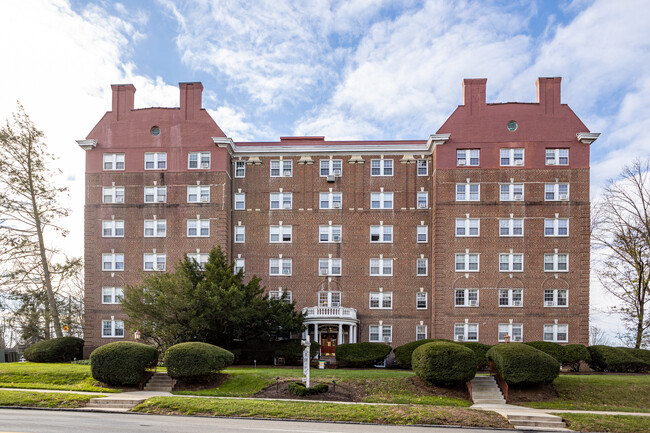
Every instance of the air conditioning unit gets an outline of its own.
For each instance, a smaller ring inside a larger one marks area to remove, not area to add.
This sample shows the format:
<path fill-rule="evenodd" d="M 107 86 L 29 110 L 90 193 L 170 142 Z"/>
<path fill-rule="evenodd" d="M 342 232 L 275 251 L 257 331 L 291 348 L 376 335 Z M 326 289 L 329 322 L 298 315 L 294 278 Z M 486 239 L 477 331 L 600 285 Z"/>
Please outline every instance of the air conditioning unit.
<path fill-rule="evenodd" d="M 559 197 L 560 200 L 568 200 L 568 195 L 566 194 L 560 194 Z"/>
<path fill-rule="evenodd" d="M 518 201 L 522 201 L 523 199 L 523 195 L 521 194 L 514 194 L 514 200 Z"/>
<path fill-rule="evenodd" d="M 209 197 L 205 196 L 201 196 L 201 202 L 207 202 L 209 201 Z"/>
<path fill-rule="evenodd" d="M 333 208 L 337 209 L 341 208 L 341 202 L 333 202 Z"/>
<path fill-rule="evenodd" d="M 460 166 L 465 166 L 466 164 L 466 160 L 464 159 L 458 159 L 457 161 L 457 165 Z"/>
<path fill-rule="evenodd" d="M 341 175 L 341 170 L 333 170 L 333 175 L 336 177 L 340 177 Z"/>
<path fill-rule="evenodd" d="M 520 342 L 521 340 L 521 338 L 519 337 L 512 337 L 511 340 L 513 342 Z"/>
<path fill-rule="evenodd" d="M 204 162 L 203 161 L 200 165 L 201 168 L 205 169 L 209 168 L 209 163 Z"/>
<path fill-rule="evenodd" d="M 115 198 L 115 202 L 118 203 L 124 203 L 124 197 L 122 196 L 118 196 Z"/>
<path fill-rule="evenodd" d="M 384 343 L 388 343 L 391 342 L 391 338 L 389 337 L 383 337 L 383 341 Z"/>
<path fill-rule="evenodd" d="M 157 264 L 156 267 L 157 270 L 162 271 L 164 270 L 165 266 L 162 264 Z"/>
<path fill-rule="evenodd" d="M 523 305 L 522 302 L 523 301 L 513 301 L 513 305 L 516 307 L 521 307 Z"/>
<path fill-rule="evenodd" d="M 165 197 L 157 197 L 157 202 L 161 203 L 165 202 Z"/>
<path fill-rule="evenodd" d="M 283 208 L 286 209 L 291 209 L 291 203 L 283 203 Z"/>
<path fill-rule="evenodd" d="M 455 336 L 455 341 L 464 341 L 464 336 L 458 335 Z"/>
<path fill-rule="evenodd" d="M 328 175 L 326 178 L 327 182 L 334 182 L 335 180 L 335 176 L 333 175 Z"/>
<path fill-rule="evenodd" d="M 283 269 L 283 274 L 289 274 L 291 273 L 290 269 Z"/>
<path fill-rule="evenodd" d="M 547 159 L 546 161 L 546 165 L 556 165 L 555 160 L 551 160 Z"/>
<path fill-rule="evenodd" d="M 418 207 L 419 209 L 423 209 L 427 208 L 427 203 L 418 203 Z"/>
<path fill-rule="evenodd" d="M 288 177 L 290 177 L 292 174 L 291 170 L 284 170 L 283 172 L 283 176 Z"/>
<path fill-rule="evenodd" d="M 553 307 L 554 305 L 554 301 L 545 301 L 544 305 L 546 306 L 544 307 Z"/>
<path fill-rule="evenodd" d="M 469 300 L 469 306 L 476 307 L 478 306 L 478 301 L 474 300 Z"/>
<path fill-rule="evenodd" d="M 522 166 L 523 164 L 523 160 L 514 160 L 514 165 L 518 166 Z"/>
<path fill-rule="evenodd" d="M 339 242 L 341 241 L 341 237 L 338 235 L 333 235 L 332 237 L 332 241 L 335 242 Z"/>

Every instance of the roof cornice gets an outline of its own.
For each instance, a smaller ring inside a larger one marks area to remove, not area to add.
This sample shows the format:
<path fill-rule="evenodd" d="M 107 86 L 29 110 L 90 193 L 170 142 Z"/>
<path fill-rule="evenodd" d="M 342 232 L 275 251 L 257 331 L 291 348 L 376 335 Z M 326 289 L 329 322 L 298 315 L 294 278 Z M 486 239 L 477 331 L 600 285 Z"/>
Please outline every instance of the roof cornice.
<path fill-rule="evenodd" d="M 600 134 L 600 133 L 581 132 L 576 134 L 577 138 L 581 143 L 590 145 L 591 144 L 599 138 Z"/>
<path fill-rule="evenodd" d="M 87 151 L 91 150 L 95 148 L 97 144 L 97 140 L 95 139 L 86 139 L 82 140 L 76 140 L 77 143 L 83 150 Z"/>

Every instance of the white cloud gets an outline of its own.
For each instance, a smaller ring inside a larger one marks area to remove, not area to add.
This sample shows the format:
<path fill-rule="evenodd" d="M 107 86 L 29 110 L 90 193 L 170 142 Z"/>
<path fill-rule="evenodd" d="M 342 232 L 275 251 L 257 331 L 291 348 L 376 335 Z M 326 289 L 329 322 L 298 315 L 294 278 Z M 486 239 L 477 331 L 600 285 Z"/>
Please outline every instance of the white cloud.
<path fill-rule="evenodd" d="M 214 110 L 208 110 L 208 112 L 226 135 L 236 141 L 253 141 L 263 135 L 260 131 L 261 127 L 245 120 L 246 114 L 243 112 L 231 106 L 223 105 Z M 270 140 L 268 134 L 263 140 Z"/>

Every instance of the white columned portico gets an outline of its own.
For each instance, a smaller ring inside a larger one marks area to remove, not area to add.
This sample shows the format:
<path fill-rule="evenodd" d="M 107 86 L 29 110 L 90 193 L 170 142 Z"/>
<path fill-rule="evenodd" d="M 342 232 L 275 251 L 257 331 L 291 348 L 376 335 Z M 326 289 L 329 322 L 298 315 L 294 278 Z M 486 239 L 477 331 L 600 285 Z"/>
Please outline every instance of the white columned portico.
<path fill-rule="evenodd" d="M 343 344 L 344 340 L 343 339 L 343 325 L 340 321 L 338 324 L 338 339 L 337 343 L 338 345 Z"/>
<path fill-rule="evenodd" d="M 319 324 L 320 323 L 316 322 L 314 324 L 314 340 L 319 344 L 321 343 L 320 339 Z"/>
<path fill-rule="evenodd" d="M 353 343 L 357 341 L 356 332 L 358 322 L 356 309 L 343 307 L 322 307 L 316 306 L 314 307 L 307 307 L 302 310 L 305 317 L 305 324 L 307 327 L 307 333 L 309 333 L 309 326 L 313 324 L 314 328 L 313 340 L 322 346 L 324 342 L 322 340 L 319 325 L 327 326 L 328 342 L 335 346 L 346 343 L 344 332 L 344 326 L 348 327 L 348 336 L 347 343 Z"/>

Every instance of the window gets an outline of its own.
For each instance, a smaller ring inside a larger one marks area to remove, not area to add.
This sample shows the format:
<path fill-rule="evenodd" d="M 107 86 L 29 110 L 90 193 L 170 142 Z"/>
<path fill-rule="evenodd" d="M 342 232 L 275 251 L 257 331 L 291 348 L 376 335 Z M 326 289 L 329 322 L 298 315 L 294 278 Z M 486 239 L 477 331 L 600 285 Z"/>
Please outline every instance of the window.
<path fill-rule="evenodd" d="M 246 165 L 246 161 L 238 160 L 236 161 L 235 162 L 235 178 L 244 178 L 245 176 Z"/>
<path fill-rule="evenodd" d="M 454 303 L 455 307 L 479 307 L 479 289 L 455 289 L 455 294 Z"/>
<path fill-rule="evenodd" d="M 103 153 L 103 170 L 107 171 L 124 170 L 125 168 L 125 153 Z"/>
<path fill-rule="evenodd" d="M 428 274 L 428 260 L 425 258 L 418 258 L 416 261 L 416 275 L 419 276 L 427 276 Z"/>
<path fill-rule="evenodd" d="M 499 307 L 523 307 L 523 289 L 499 289 Z"/>
<path fill-rule="evenodd" d="M 456 237 L 478 237 L 480 234 L 480 219 L 476 218 L 456 218 Z"/>
<path fill-rule="evenodd" d="M 330 292 L 322 291 L 318 293 L 318 306 L 321 307 L 339 308 L 341 305 L 341 292 L 335 291 Z"/>
<path fill-rule="evenodd" d="M 154 170 L 156 169 L 161 170 L 165 170 L 167 167 L 167 154 L 164 152 L 147 152 L 144 154 L 145 164 L 145 170 Z"/>
<path fill-rule="evenodd" d="M 235 226 L 234 229 L 234 242 L 237 243 L 244 243 L 245 241 L 245 226 Z"/>
<path fill-rule="evenodd" d="M 320 258 L 319 261 L 319 275 L 340 276 L 341 274 L 341 258 Z"/>
<path fill-rule="evenodd" d="M 103 253 L 102 256 L 102 271 L 124 271 L 124 253 Z"/>
<path fill-rule="evenodd" d="M 417 160 L 417 175 L 420 176 L 427 176 L 428 174 L 428 160 L 424 159 L 421 159 Z"/>
<path fill-rule="evenodd" d="M 456 186 L 456 201 L 480 201 L 480 184 L 476 183 L 457 183 Z"/>
<path fill-rule="evenodd" d="M 274 276 L 291 276 L 292 272 L 292 259 L 288 258 L 280 258 L 276 259 L 269 259 L 269 275 Z"/>
<path fill-rule="evenodd" d="M 379 192 L 377 193 L 371 193 L 371 209 L 393 209 L 393 192 Z"/>
<path fill-rule="evenodd" d="M 427 309 L 428 307 L 428 294 L 425 292 L 416 292 L 416 309 Z"/>
<path fill-rule="evenodd" d="M 457 152 L 457 166 L 479 166 L 480 162 L 480 149 L 458 149 Z"/>
<path fill-rule="evenodd" d="M 292 193 L 288 192 L 280 192 L 278 193 L 270 193 L 270 209 L 274 210 L 281 209 L 292 209 Z"/>
<path fill-rule="evenodd" d="M 236 258 L 234 261 L 234 265 L 233 270 L 234 274 L 237 274 L 241 271 L 243 274 L 245 271 L 245 259 L 241 258 Z"/>
<path fill-rule="evenodd" d="M 269 243 L 292 243 L 292 225 L 286 226 L 270 226 L 269 233 Z"/>
<path fill-rule="evenodd" d="M 505 337 L 508 336 L 511 342 L 519 342 L 523 341 L 523 324 L 514 324 L 506 323 L 508 324 L 500 323 L 498 326 L 498 342 L 506 342 Z"/>
<path fill-rule="evenodd" d="M 277 290 L 268 292 L 268 296 L 269 300 L 283 300 L 289 303 L 293 302 L 292 301 L 292 291 L 282 290 L 282 287 Z"/>
<path fill-rule="evenodd" d="M 166 203 L 167 191 L 167 186 L 154 186 L 152 187 L 144 187 L 144 203 L 156 203 L 154 202 L 162 203 Z"/>
<path fill-rule="evenodd" d="M 245 200 L 245 193 L 235 193 L 234 196 L 235 210 L 244 210 L 246 209 Z"/>
<path fill-rule="evenodd" d="M 189 203 L 210 202 L 210 186 L 193 186 L 187 185 L 187 202 Z"/>
<path fill-rule="evenodd" d="M 102 187 L 102 203 L 124 203 L 124 187 Z"/>
<path fill-rule="evenodd" d="M 522 201 L 524 198 L 524 184 L 518 184 L 510 183 L 508 184 L 500 184 L 500 201 Z"/>
<path fill-rule="evenodd" d="M 550 325 L 544 324 L 543 341 L 562 342 L 568 342 L 568 324 L 554 324 Z"/>
<path fill-rule="evenodd" d="M 342 238 L 342 226 L 326 225 L 320 225 L 319 228 L 319 242 L 324 243 L 340 243 Z"/>
<path fill-rule="evenodd" d="M 524 148 L 514 148 L 516 149 L 509 148 L 504 149 L 500 149 L 500 166 L 524 166 Z"/>
<path fill-rule="evenodd" d="M 124 237 L 124 220 L 103 220 L 102 223 L 102 237 Z"/>
<path fill-rule="evenodd" d="M 372 159 L 371 162 L 371 176 L 393 176 L 393 159 Z"/>
<path fill-rule="evenodd" d="M 144 264 L 143 269 L 145 271 L 166 271 L 166 253 L 154 253 L 150 254 L 146 252 L 143 256 L 143 260 Z"/>
<path fill-rule="evenodd" d="M 159 220 L 144 220 L 144 237 L 166 237 L 166 220 Z"/>
<path fill-rule="evenodd" d="M 192 260 L 196 261 L 200 268 L 204 269 L 205 265 L 208 261 L 209 257 L 209 253 L 187 253 L 186 256 L 188 260 Z"/>
<path fill-rule="evenodd" d="M 568 290 L 564 289 L 545 289 L 544 292 L 544 307 L 568 307 Z"/>
<path fill-rule="evenodd" d="M 270 160 L 270 177 L 292 177 L 292 160 Z"/>
<path fill-rule="evenodd" d="M 569 165 L 569 149 L 546 149 L 546 165 Z"/>
<path fill-rule="evenodd" d="M 460 253 L 455 255 L 455 272 L 479 272 L 479 253 Z"/>
<path fill-rule="evenodd" d="M 416 325 L 416 341 L 423 340 L 427 338 L 427 326 L 425 325 Z"/>
<path fill-rule="evenodd" d="M 342 209 L 342 193 L 338 192 L 320 192 L 319 197 L 320 209 Z"/>
<path fill-rule="evenodd" d="M 370 260 L 370 276 L 392 276 L 393 272 L 393 259 L 375 258 Z"/>
<path fill-rule="evenodd" d="M 107 338 L 124 338 L 124 322 L 121 320 L 102 320 L 102 337 Z"/>
<path fill-rule="evenodd" d="M 320 177 L 325 177 L 333 175 L 334 176 L 342 176 L 342 159 L 320 159 Z"/>
<path fill-rule="evenodd" d="M 551 183 L 549 184 L 545 184 L 545 201 L 565 201 L 569 199 L 569 183 Z"/>
<path fill-rule="evenodd" d="M 369 342 L 384 342 L 388 343 L 392 342 L 392 325 L 369 325 Z"/>
<path fill-rule="evenodd" d="M 379 226 L 370 226 L 370 243 L 393 243 L 393 226 L 387 226 L 381 225 Z"/>
<path fill-rule="evenodd" d="M 210 169 L 210 152 L 188 152 L 188 169 Z"/>
<path fill-rule="evenodd" d="M 417 195 L 417 209 L 427 209 L 428 207 L 428 193 L 426 192 L 418 192 Z"/>
<path fill-rule="evenodd" d="M 568 254 L 544 254 L 544 272 L 568 272 Z"/>
<path fill-rule="evenodd" d="M 370 292 L 369 297 L 369 309 L 392 309 L 392 302 L 393 296 L 392 292 Z"/>
<path fill-rule="evenodd" d="M 499 237 L 522 237 L 524 232 L 523 231 L 523 227 L 524 219 L 515 219 L 512 218 L 508 219 L 499 219 Z"/>
<path fill-rule="evenodd" d="M 557 218 L 553 219 L 544 219 L 544 236 L 549 237 L 565 237 L 569 235 L 569 219 L 564 219 Z"/>
<path fill-rule="evenodd" d="M 102 287 L 102 304 L 121 304 L 123 297 L 123 287 Z"/>
<path fill-rule="evenodd" d="M 210 220 L 206 219 L 187 219 L 187 237 L 210 237 Z"/>
<path fill-rule="evenodd" d="M 417 243 L 427 243 L 428 241 L 428 226 L 420 225 L 421 226 L 417 226 L 417 230 L 416 235 L 417 239 Z"/>
<path fill-rule="evenodd" d="M 504 253 L 499 255 L 499 272 L 523 272 L 523 254 L 519 253 Z"/>
<path fill-rule="evenodd" d="M 454 341 L 478 341 L 478 331 L 479 325 L 476 323 L 455 323 L 454 326 Z"/>

